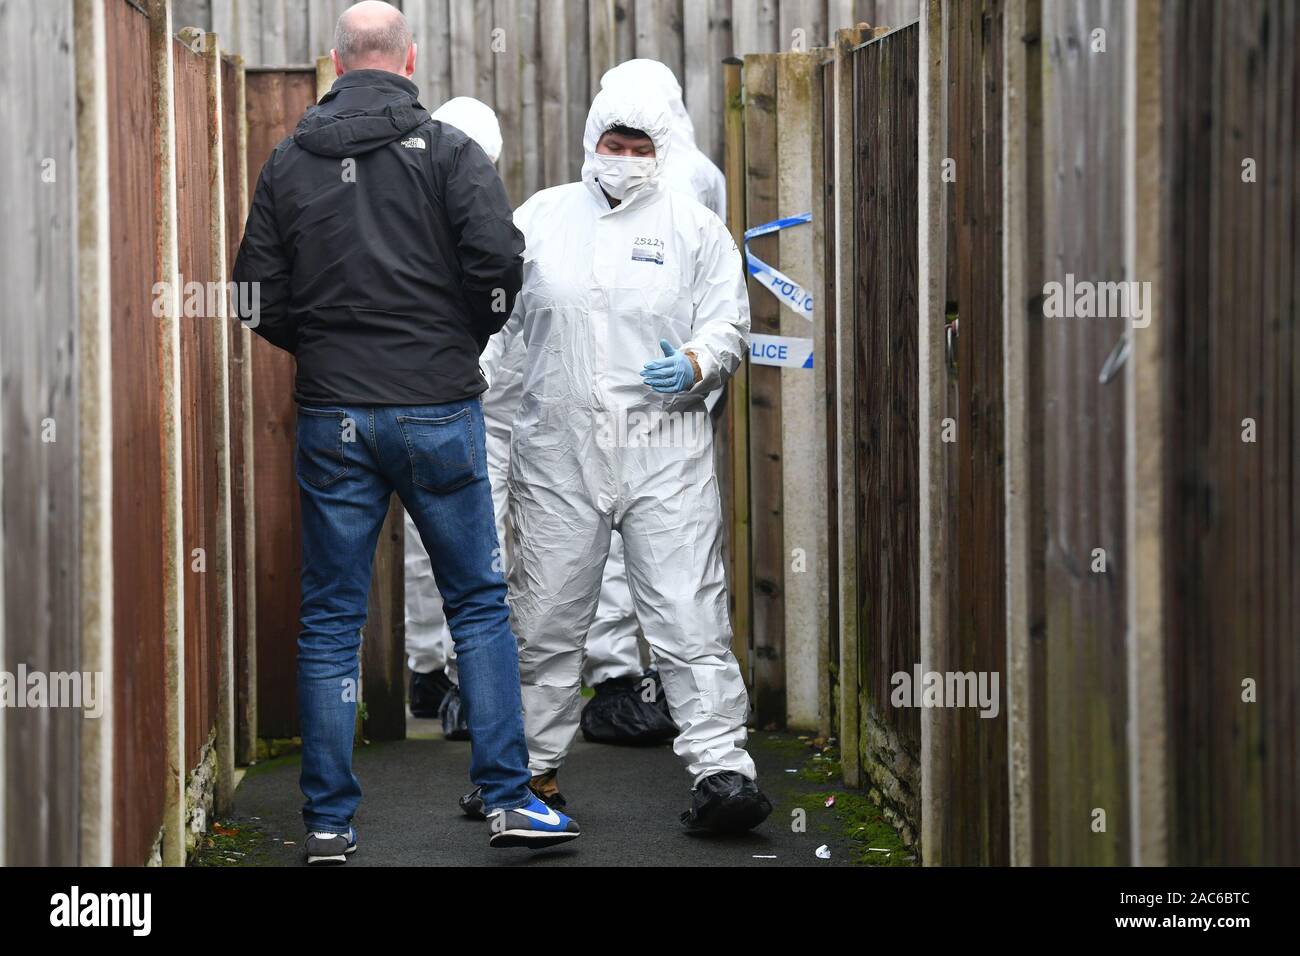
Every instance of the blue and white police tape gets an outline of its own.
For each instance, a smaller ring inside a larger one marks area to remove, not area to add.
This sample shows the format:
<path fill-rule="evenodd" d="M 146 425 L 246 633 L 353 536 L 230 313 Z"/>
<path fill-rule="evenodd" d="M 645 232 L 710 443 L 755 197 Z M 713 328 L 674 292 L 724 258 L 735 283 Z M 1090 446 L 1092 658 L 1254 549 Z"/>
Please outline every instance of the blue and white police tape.
<path fill-rule="evenodd" d="M 813 368 L 813 340 L 809 338 L 779 336 L 751 333 L 750 338 L 750 356 L 752 364 L 792 368 Z"/>
<path fill-rule="evenodd" d="M 747 230 L 744 234 L 746 260 L 749 272 L 761 284 L 768 288 L 776 298 L 797 313 L 811 321 L 813 316 L 813 296 L 787 276 L 764 262 L 749 251 L 748 244 L 751 239 L 772 233 L 791 226 L 812 222 L 811 212 L 776 220 Z"/>

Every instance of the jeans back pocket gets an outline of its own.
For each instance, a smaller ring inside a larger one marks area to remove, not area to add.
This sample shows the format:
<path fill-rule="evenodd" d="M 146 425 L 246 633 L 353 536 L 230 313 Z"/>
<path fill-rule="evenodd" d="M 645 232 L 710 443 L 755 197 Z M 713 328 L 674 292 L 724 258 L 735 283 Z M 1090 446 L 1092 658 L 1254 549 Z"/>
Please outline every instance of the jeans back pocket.
<path fill-rule="evenodd" d="M 313 409 L 299 406 L 297 420 L 297 472 L 301 479 L 318 488 L 323 488 L 347 475 L 348 467 L 343 446 L 343 435 L 347 414 L 342 410 Z"/>
<path fill-rule="evenodd" d="M 448 493 L 468 484 L 478 476 L 479 458 L 471 409 L 466 407 L 449 416 L 437 418 L 398 416 L 396 420 L 402 433 L 409 454 L 412 478 L 416 485 L 434 493 Z"/>

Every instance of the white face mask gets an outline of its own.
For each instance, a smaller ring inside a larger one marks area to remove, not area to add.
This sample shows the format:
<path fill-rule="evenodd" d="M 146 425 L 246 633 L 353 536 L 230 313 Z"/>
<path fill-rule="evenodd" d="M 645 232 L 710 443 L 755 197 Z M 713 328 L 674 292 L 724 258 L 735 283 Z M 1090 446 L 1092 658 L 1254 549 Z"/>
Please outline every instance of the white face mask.
<path fill-rule="evenodd" d="M 597 153 L 594 157 L 594 173 L 598 183 L 611 198 L 621 201 L 629 191 L 649 181 L 654 174 L 656 160 L 652 158 L 617 156 Z"/>

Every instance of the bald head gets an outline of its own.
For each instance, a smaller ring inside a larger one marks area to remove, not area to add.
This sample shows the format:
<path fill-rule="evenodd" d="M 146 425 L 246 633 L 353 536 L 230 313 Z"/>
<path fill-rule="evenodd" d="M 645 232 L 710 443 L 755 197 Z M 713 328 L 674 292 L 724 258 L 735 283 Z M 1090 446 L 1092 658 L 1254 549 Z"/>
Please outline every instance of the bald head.
<path fill-rule="evenodd" d="M 332 54 L 338 76 L 349 70 L 376 69 L 410 76 L 414 73 L 415 51 L 412 33 L 401 11 L 383 0 L 362 0 L 344 11 L 337 23 Z"/>

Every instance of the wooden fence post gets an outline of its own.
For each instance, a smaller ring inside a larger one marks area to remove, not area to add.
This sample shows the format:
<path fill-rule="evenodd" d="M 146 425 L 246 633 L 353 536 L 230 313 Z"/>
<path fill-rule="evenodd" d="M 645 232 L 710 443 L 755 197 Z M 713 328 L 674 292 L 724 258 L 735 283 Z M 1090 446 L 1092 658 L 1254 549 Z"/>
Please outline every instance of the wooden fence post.
<path fill-rule="evenodd" d="M 113 587 L 111 325 L 106 22 L 103 4 L 97 0 L 77 0 L 74 9 L 75 53 L 77 95 L 78 311 L 78 373 L 80 477 L 80 671 L 103 674 L 101 687 L 110 694 L 113 683 Z M 108 700 L 99 719 L 82 721 L 80 747 L 80 866 L 111 866 L 113 856 L 114 728 L 118 716 Z M 3 620 L 3 601 L 0 597 L 0 628 Z M 0 835 L 5 827 L 0 814 Z"/>
<path fill-rule="evenodd" d="M 834 120 L 835 218 L 835 345 L 837 448 L 836 462 L 838 526 L 830 532 L 837 535 L 839 642 L 839 732 L 842 769 L 846 785 L 857 787 L 863 784 L 860 754 L 860 696 L 858 560 L 859 536 L 856 493 L 858 469 L 857 456 L 857 348 L 854 317 L 854 292 L 856 264 L 853 193 L 854 162 L 853 77 L 849 51 L 862 41 L 857 27 L 838 30 L 835 38 L 834 91 Z"/>
<path fill-rule="evenodd" d="M 780 553 L 785 575 L 784 602 L 786 725 L 793 730 L 821 731 L 824 721 L 823 677 L 827 661 L 827 604 L 826 595 L 825 502 L 817 490 L 824 486 L 824 417 L 819 415 L 814 373 L 808 368 L 780 368 L 780 377 L 783 534 Z M 818 53 L 791 52 L 776 55 L 777 216 L 784 217 L 813 211 L 813 69 Z M 812 288 L 815 256 L 813 227 L 802 225 L 781 230 L 777 237 L 782 272 L 806 289 Z M 777 327 L 781 336 L 812 339 L 812 323 L 782 303 L 777 308 Z M 766 288 L 757 295 L 771 298 Z"/>
<path fill-rule="evenodd" d="M 570 130 L 568 107 L 568 42 L 565 29 L 565 12 L 562 4 L 551 0 L 539 0 L 538 15 L 539 46 L 542 68 L 540 72 L 542 142 L 540 153 L 543 186 L 570 181 L 570 157 L 574 141 L 581 140 L 582 130 Z"/>
<path fill-rule="evenodd" d="M 234 577 L 236 565 L 232 544 L 232 456 L 229 324 L 230 309 L 227 296 L 224 141 L 220 40 L 214 32 L 203 36 L 202 54 L 205 60 L 207 83 L 207 125 L 209 152 L 210 276 L 217 285 L 218 314 L 209 316 L 216 370 L 213 424 L 217 456 L 215 569 L 218 577 L 218 598 L 216 647 L 218 656 L 217 747 L 217 776 L 214 797 L 214 813 L 225 816 L 233 807 L 235 762 L 235 728 Z"/>
<path fill-rule="evenodd" d="M 809 274 L 814 304 L 811 327 L 814 360 L 811 395 L 814 426 L 812 437 L 815 451 L 814 476 L 817 483 L 815 518 L 818 522 L 810 530 L 819 547 L 815 566 L 817 643 L 816 670 L 818 733 L 821 738 L 831 738 L 837 734 L 832 661 L 838 661 L 837 619 L 831 608 L 838 597 L 831 556 L 836 543 L 829 536 L 837 533 L 830 522 L 834 509 L 832 494 L 834 469 L 833 444 L 829 444 L 833 422 L 827 376 L 835 375 L 834 336 L 829 337 L 823 316 L 828 308 L 834 314 L 834 305 L 825 301 L 824 259 L 828 248 L 827 234 L 834 234 L 834 219 L 827 219 L 828 175 L 833 179 L 833 169 L 828 165 L 827 136 L 834 132 L 827 124 L 827 82 L 831 52 L 830 48 L 818 48 L 809 52 L 809 167 L 810 171 L 809 208 L 812 214 Z"/>
<path fill-rule="evenodd" d="M 517 206 L 527 198 L 523 193 L 524 145 L 519 134 L 521 121 L 520 56 L 521 35 L 516 25 L 518 20 L 518 0 L 497 0 L 495 22 L 506 30 L 504 52 L 494 55 L 495 73 L 495 100 L 491 104 L 496 112 L 503 137 L 502 154 L 498 163 L 498 169 L 511 202 Z M 430 95 L 427 101 L 432 111 L 444 101 L 436 95 Z"/>
<path fill-rule="evenodd" d="M 257 615 L 255 446 L 252 367 L 253 332 L 241 322 L 235 322 L 232 333 L 238 359 L 233 371 L 232 380 L 240 410 L 236 418 L 241 428 L 234 439 L 241 444 L 240 473 L 232 479 L 242 482 L 244 505 L 242 513 L 243 537 L 242 571 L 243 585 L 243 647 L 236 649 L 236 763 L 247 766 L 256 760 L 257 722 Z M 249 205 L 247 157 L 248 143 L 246 96 L 246 76 L 243 58 L 237 55 L 233 60 L 235 73 L 234 102 L 235 130 L 225 130 L 225 136 L 236 136 L 236 170 L 238 223 L 227 222 L 228 246 L 234 245 L 234 237 L 241 236 Z"/>
<path fill-rule="evenodd" d="M 316 80 L 316 96 L 317 100 L 324 96 L 330 89 L 335 78 L 335 70 L 331 56 L 326 53 L 315 58 Z"/>
<path fill-rule="evenodd" d="M 379 536 L 373 564 L 362 653 L 362 675 L 360 700 L 365 702 L 364 737 L 373 740 L 400 740 L 406 737 L 404 575 L 404 510 L 397 496 L 392 495 L 389 510 Z"/>
<path fill-rule="evenodd" d="M 1030 649 L 1030 568 L 1036 540 L 1032 540 L 1029 484 L 1031 450 L 1028 403 L 1033 400 L 1022 387 L 1004 390 L 1006 486 L 1005 490 L 1007 679 L 1010 858 L 1013 865 L 1033 864 L 1032 767 L 1030 704 L 1034 690 L 1031 678 Z M 1039 79 L 1030 77 L 1024 36 L 1031 27 L 1031 6 L 1036 10 L 1036 0 L 1007 0 L 1007 36 L 1017 39 L 1007 45 L 1003 68 L 1003 174 L 1008 187 L 1003 190 L 1003 277 L 1004 381 L 1026 383 L 1030 381 L 1027 353 L 1029 295 L 1026 277 L 1026 241 L 1029 234 L 1027 184 L 1028 84 Z"/>
<path fill-rule="evenodd" d="M 749 464 L 749 363 L 746 358 L 738 367 L 728 384 L 724 396 L 729 416 L 731 490 L 728 532 L 731 577 L 729 591 L 732 609 L 733 649 L 746 684 L 752 688 L 753 680 L 751 654 L 752 614 Z M 727 183 L 727 220 L 734 240 L 742 249 L 746 217 L 745 128 L 743 95 L 742 60 L 730 57 L 724 67 L 725 172 Z"/>
<path fill-rule="evenodd" d="M 162 863 L 179 867 L 185 865 L 185 727 L 184 554 L 181 482 L 183 472 L 181 434 L 179 294 L 174 103 L 171 0 L 148 0 L 154 127 L 157 259 L 156 277 L 162 284 L 162 316 L 160 320 L 163 472 L 164 629 L 165 647 L 166 721 L 164 732 L 167 763 L 162 841 Z"/>
<path fill-rule="evenodd" d="M 919 390 L 918 413 L 920 493 L 921 672 L 941 670 L 947 645 L 949 558 L 940 547 L 946 519 L 947 461 L 940 434 L 947 381 L 943 330 L 945 310 L 943 252 L 945 245 L 945 223 L 939 214 L 942 186 L 939 170 L 944 132 L 940 119 L 944 95 L 942 0 L 922 0 L 920 27 L 918 162 L 918 217 L 919 267 L 918 338 Z M 921 715 L 922 859 L 925 865 L 942 865 L 947 849 L 942 839 L 943 821 L 948 812 L 947 728 L 934 709 L 924 708 Z"/>
<path fill-rule="evenodd" d="M 1162 82 L 1163 46 L 1161 5 L 1153 0 L 1141 0 L 1126 6 L 1125 163 L 1125 272 L 1128 279 L 1149 281 L 1156 293 L 1148 298 L 1148 328 L 1127 327 L 1131 353 L 1125 369 L 1125 442 L 1127 590 L 1128 698 L 1128 744 L 1132 865 L 1159 866 L 1168 863 L 1166 706 L 1165 687 L 1165 633 L 1163 561 L 1165 414 L 1166 375 L 1159 303 L 1163 302 L 1160 233 L 1163 216 Z"/>
<path fill-rule="evenodd" d="M 749 373 L 749 457 L 753 596 L 752 645 L 754 711 L 759 726 L 785 723 L 785 569 L 783 520 L 781 368 L 751 365 Z M 776 219 L 780 214 L 776 162 L 777 116 L 777 54 L 753 54 L 745 56 L 743 77 L 745 93 L 746 221 L 750 227 Z M 780 306 L 774 296 L 751 278 L 749 288 L 753 333 L 780 334 Z M 779 269 L 778 238 L 770 234 L 752 241 L 753 253 L 773 267 Z"/>

